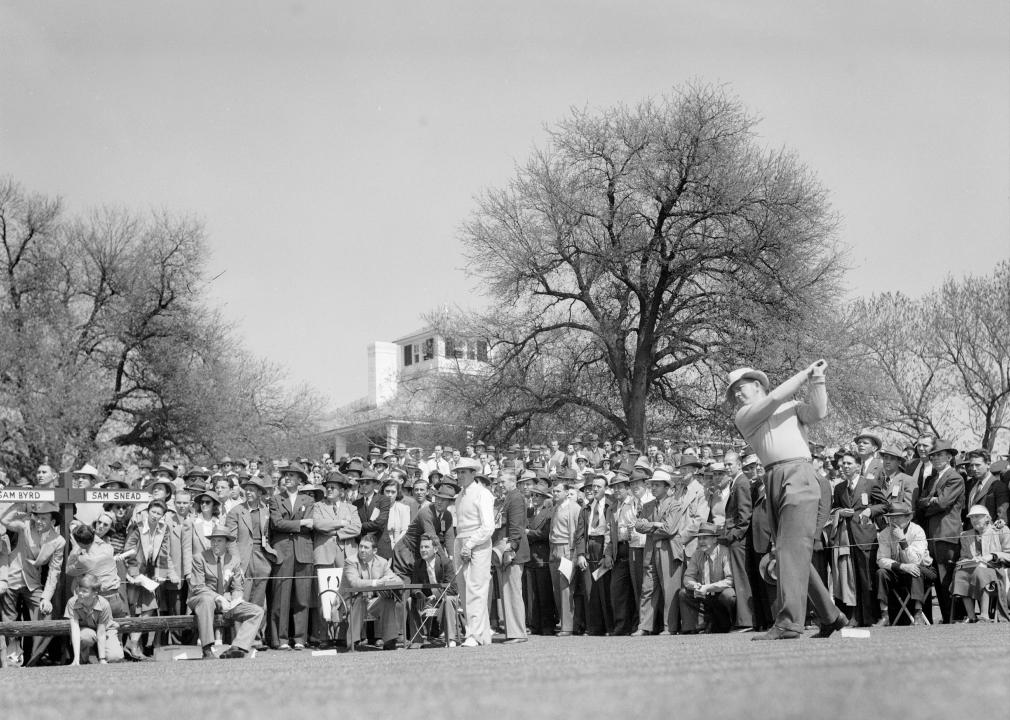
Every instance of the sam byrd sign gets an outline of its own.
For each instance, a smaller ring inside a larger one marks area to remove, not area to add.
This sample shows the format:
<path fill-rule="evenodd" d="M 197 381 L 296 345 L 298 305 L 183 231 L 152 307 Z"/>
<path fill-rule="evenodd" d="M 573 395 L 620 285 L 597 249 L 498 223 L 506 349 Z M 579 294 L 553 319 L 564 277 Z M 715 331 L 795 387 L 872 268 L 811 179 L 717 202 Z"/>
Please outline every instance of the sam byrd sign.
<path fill-rule="evenodd" d="M 56 490 L 52 489 L 47 489 L 43 490 L 28 488 L 5 488 L 0 490 L 0 502 L 12 503 L 17 502 L 56 502 Z"/>

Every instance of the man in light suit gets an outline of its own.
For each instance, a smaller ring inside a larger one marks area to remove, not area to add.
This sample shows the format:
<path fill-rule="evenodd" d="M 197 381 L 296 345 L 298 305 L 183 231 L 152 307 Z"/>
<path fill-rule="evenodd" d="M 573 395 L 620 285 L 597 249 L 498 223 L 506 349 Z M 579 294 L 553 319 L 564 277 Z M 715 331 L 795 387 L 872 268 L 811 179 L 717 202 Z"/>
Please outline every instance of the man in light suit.
<path fill-rule="evenodd" d="M 376 619 L 376 628 L 386 650 L 395 650 L 398 636 L 401 627 L 402 607 L 400 592 L 391 590 L 402 585 L 402 581 L 392 570 L 389 561 L 376 554 L 376 539 L 372 534 L 360 538 L 357 559 L 345 563 L 341 590 L 349 605 L 347 640 L 348 650 L 353 652 L 360 639 L 365 618 L 370 615 Z"/>
<path fill-rule="evenodd" d="M 277 560 L 277 556 L 269 541 L 270 529 L 270 516 L 266 498 L 273 490 L 262 477 L 247 476 L 239 480 L 246 500 L 231 509 L 225 518 L 225 527 L 234 541 L 228 549 L 239 557 L 244 580 L 244 600 L 264 609 L 264 614 L 267 608 L 267 588 L 273 565 Z M 265 628 L 266 615 L 263 616 L 261 631 Z M 265 647 L 258 639 L 256 648 Z"/>
<path fill-rule="evenodd" d="M 644 555 L 645 568 L 640 607 L 640 626 L 633 635 L 638 636 L 652 634 L 668 635 L 679 631 L 679 606 L 675 604 L 675 593 L 682 586 L 684 563 L 688 556 L 687 548 L 708 509 L 704 502 L 704 492 L 696 482 L 685 486 L 691 475 L 678 468 L 672 475 L 664 470 L 655 470 L 649 484 L 655 499 L 643 506 L 635 530 L 646 535 Z"/>
<path fill-rule="evenodd" d="M 314 573 L 312 499 L 308 494 L 298 492 L 298 486 L 309 478 L 301 464 L 293 463 L 281 470 L 281 492 L 272 498 L 270 504 L 270 539 L 277 559 L 274 565 L 271 597 L 270 628 L 271 647 L 278 649 L 304 650 L 307 635 L 312 579 Z"/>
<path fill-rule="evenodd" d="M 10 529 L 18 534 L 17 547 L 8 555 L 6 592 L 0 592 L 0 604 L 3 620 L 7 622 L 16 620 L 19 600 L 28 607 L 30 620 L 49 619 L 53 612 L 53 597 L 61 575 L 66 543 L 55 527 L 59 509 L 54 503 L 40 502 L 29 504 L 27 513 L 18 511 L 22 504 L 12 504 L 0 518 L 0 537 Z M 48 574 L 44 583 L 42 579 L 42 568 L 48 568 Z M 15 653 L 22 655 L 19 648 Z"/>
<path fill-rule="evenodd" d="M 263 609 L 244 600 L 244 583 L 240 557 L 227 549 L 232 536 L 224 527 L 216 527 L 209 535 L 211 548 L 193 556 L 192 581 L 188 605 L 193 611 L 197 621 L 204 659 L 215 659 L 212 650 L 214 639 L 214 617 L 216 611 L 220 611 L 225 619 L 236 623 L 235 639 L 230 648 L 220 656 L 225 659 L 237 659 L 246 657 L 261 623 L 264 613 Z"/>
<path fill-rule="evenodd" d="M 917 511 L 924 520 L 921 524 L 929 540 L 929 551 L 936 565 L 937 572 L 936 591 L 944 624 L 950 621 L 951 587 L 955 565 L 959 552 L 959 538 L 962 525 L 961 516 L 965 498 L 965 488 L 963 478 L 950 464 L 958 452 L 948 441 L 937 441 L 929 455 L 933 470 L 925 481 L 916 506 Z"/>

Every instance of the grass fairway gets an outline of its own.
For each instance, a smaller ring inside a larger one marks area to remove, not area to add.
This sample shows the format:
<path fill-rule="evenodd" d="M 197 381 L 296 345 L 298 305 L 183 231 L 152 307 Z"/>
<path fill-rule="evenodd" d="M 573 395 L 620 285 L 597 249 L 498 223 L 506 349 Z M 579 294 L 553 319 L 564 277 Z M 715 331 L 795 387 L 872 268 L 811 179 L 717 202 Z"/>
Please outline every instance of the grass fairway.
<path fill-rule="evenodd" d="M 465 718 L 484 720 L 576 718 L 628 720 L 646 718 L 864 718 L 1003 717 L 1010 703 L 1010 624 L 874 629 L 869 640 L 840 638 L 753 643 L 749 634 L 690 637 L 602 638 L 533 638 L 525 645 L 347 654 L 315 658 L 308 652 L 266 652 L 251 660 L 10 669 L 0 673 L 5 718 L 133 718 L 141 720 L 172 720 L 237 718 Z"/>

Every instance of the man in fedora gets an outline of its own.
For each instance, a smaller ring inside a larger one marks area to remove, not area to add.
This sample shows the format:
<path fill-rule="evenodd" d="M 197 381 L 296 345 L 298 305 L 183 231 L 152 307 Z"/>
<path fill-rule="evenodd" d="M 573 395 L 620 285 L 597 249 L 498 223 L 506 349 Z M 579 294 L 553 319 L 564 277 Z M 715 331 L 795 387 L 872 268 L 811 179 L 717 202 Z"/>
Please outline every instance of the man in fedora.
<path fill-rule="evenodd" d="M 932 471 L 926 478 L 916 504 L 916 521 L 925 531 L 928 539 L 929 549 L 937 570 L 935 585 L 943 622 L 950 622 L 951 594 L 950 590 L 956 561 L 959 553 L 959 537 L 962 526 L 961 515 L 965 499 L 965 481 L 951 464 L 958 452 L 949 441 L 937 440 L 929 454 Z"/>
<path fill-rule="evenodd" d="M 747 569 L 747 540 L 750 530 L 752 511 L 752 494 L 751 481 L 743 471 L 739 453 L 731 450 L 724 455 L 724 464 L 727 476 L 730 478 L 728 495 L 725 507 L 725 522 L 717 542 L 725 547 L 730 561 L 736 598 L 734 626 L 741 629 L 751 628 L 753 624 L 753 599 Z"/>
<path fill-rule="evenodd" d="M 523 596 L 523 566 L 531 559 L 526 531 L 527 525 L 526 502 L 521 490 L 517 488 L 518 479 L 515 471 L 505 470 L 498 476 L 502 485 L 501 526 L 495 529 L 492 539 L 494 550 L 500 557 L 499 574 L 499 583 L 504 613 L 507 645 L 527 641 L 526 626 L 526 609 Z"/>
<path fill-rule="evenodd" d="M 388 522 L 391 505 L 390 498 L 379 492 L 380 483 L 375 472 L 365 467 L 358 480 L 359 497 L 353 501 L 357 509 L 361 526 L 361 537 L 368 535 L 375 536 L 377 543 L 377 551 L 380 556 L 389 559 L 392 554 L 392 547 L 388 527 Z"/>
<path fill-rule="evenodd" d="M 312 538 L 314 522 L 311 516 L 313 500 L 309 494 L 299 492 L 299 486 L 308 481 L 308 473 L 300 463 L 291 463 L 281 470 L 281 491 L 270 500 L 270 541 L 277 557 L 272 574 L 270 625 L 271 646 L 275 649 L 304 649 L 307 637 L 312 580 L 314 575 L 314 559 Z"/>
<path fill-rule="evenodd" d="M 239 558 L 244 580 L 244 596 L 247 601 L 266 610 L 267 586 L 273 564 L 278 558 L 270 543 L 270 515 L 266 500 L 270 489 L 260 477 L 249 477 L 242 480 L 241 487 L 244 493 L 245 500 L 231 509 L 224 520 L 226 529 L 233 539 L 233 549 Z"/>
<path fill-rule="evenodd" d="M 698 546 L 685 568 L 683 587 L 677 591 L 682 619 L 683 632 L 690 634 L 697 631 L 722 633 L 729 632 L 734 623 L 736 596 L 734 590 L 734 578 L 728 552 L 725 547 L 718 544 L 719 530 L 715 523 L 703 522 L 695 535 L 698 541 Z M 703 627 L 699 627 L 699 613 L 704 617 Z"/>
<path fill-rule="evenodd" d="M 681 532 L 683 516 L 670 492 L 675 482 L 670 473 L 663 470 L 655 470 L 648 484 L 654 499 L 642 507 L 635 529 L 646 536 L 646 544 L 644 550 L 644 570 L 640 609 L 640 625 L 633 635 L 638 636 L 654 634 L 667 635 L 677 632 L 678 628 L 671 625 L 671 620 L 676 615 L 672 610 L 676 592 L 682 585 L 686 538 Z"/>
<path fill-rule="evenodd" d="M 467 618 L 467 637 L 462 646 L 471 647 L 491 644 L 492 633 L 489 622 L 487 601 L 491 578 L 492 535 L 495 527 L 494 498 L 489 490 L 476 481 L 476 475 L 482 471 L 481 463 L 471 458 L 461 458 L 455 469 L 461 489 L 455 500 L 455 514 L 457 530 L 453 555 L 457 570 L 462 570 L 463 581 L 460 587 L 461 603 Z"/>
<path fill-rule="evenodd" d="M 878 454 L 883 445 L 880 436 L 870 432 L 863 432 L 854 437 L 854 442 L 860 462 L 860 475 L 873 483 L 877 482 L 884 471 L 882 460 Z"/>
<path fill-rule="evenodd" d="M 204 659 L 215 659 L 212 650 L 214 642 L 214 617 L 216 612 L 220 612 L 225 620 L 236 623 L 235 637 L 231 647 L 219 657 L 226 659 L 238 659 L 246 656 L 260 627 L 264 612 L 263 608 L 244 600 L 244 578 L 239 557 L 227 549 L 233 538 L 224 527 L 218 526 L 209 533 L 211 547 L 194 556 L 188 605 L 197 619 L 198 629 Z"/>
<path fill-rule="evenodd" d="M 531 489 L 531 508 L 532 514 L 528 521 L 526 531 L 530 552 L 530 561 L 526 563 L 524 570 L 530 608 L 530 632 L 535 635 L 553 635 L 556 620 L 553 590 L 550 571 L 550 546 L 549 539 L 553 507 L 548 501 L 551 496 L 545 468 L 541 479 L 540 477 Z"/>
<path fill-rule="evenodd" d="M 393 548 L 392 561 L 393 572 L 404 579 L 409 578 L 417 558 L 421 538 L 426 535 L 431 535 L 439 541 L 437 551 L 445 553 L 445 543 L 455 541 L 451 531 L 452 517 L 448 509 L 454 502 L 456 495 L 454 487 L 447 483 L 441 483 L 432 500 L 421 507 L 404 534 Z"/>
<path fill-rule="evenodd" d="M 834 606 L 831 595 L 811 565 L 815 537 L 818 532 L 818 509 L 821 502 L 821 488 L 812 465 L 807 435 L 808 428 L 827 416 L 827 395 L 825 385 L 826 363 L 819 360 L 772 389 L 765 373 L 751 368 L 741 368 L 730 373 L 726 396 L 727 401 L 740 405 L 734 419 L 737 429 L 754 450 L 765 469 L 766 493 L 778 564 L 777 613 L 773 627 L 766 633 L 752 638 L 756 640 L 794 639 L 802 636 L 808 596 L 822 624 L 816 637 L 827 637 L 848 623 L 846 616 Z M 807 401 L 795 401 L 793 396 L 809 382 L 809 395 Z"/>
<path fill-rule="evenodd" d="M 914 614 L 913 625 L 928 625 L 923 610 L 925 587 L 935 582 L 936 576 L 929 553 L 927 540 L 924 530 L 912 521 L 913 512 L 911 504 L 903 500 L 896 500 L 889 503 L 883 516 L 887 522 L 885 528 L 878 533 L 877 568 L 878 599 L 881 618 L 875 623 L 874 627 L 887 627 L 890 623 L 889 603 L 892 592 L 901 591 L 909 596 Z"/>
<path fill-rule="evenodd" d="M 884 516 L 890 504 L 897 502 L 906 503 L 913 508 L 919 494 L 915 479 L 903 472 L 904 458 L 902 450 L 895 445 L 889 445 L 882 448 L 879 453 L 882 464 L 882 472 L 875 483 L 871 492 L 871 517 L 877 524 L 878 529 L 886 528 L 886 520 Z"/>

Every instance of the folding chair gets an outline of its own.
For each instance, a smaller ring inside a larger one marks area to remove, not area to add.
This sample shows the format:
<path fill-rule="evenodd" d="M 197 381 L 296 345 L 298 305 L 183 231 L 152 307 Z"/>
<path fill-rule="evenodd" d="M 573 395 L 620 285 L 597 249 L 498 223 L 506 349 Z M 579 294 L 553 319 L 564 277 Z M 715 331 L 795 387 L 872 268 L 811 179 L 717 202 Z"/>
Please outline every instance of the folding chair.
<path fill-rule="evenodd" d="M 895 614 L 893 624 L 897 625 L 902 617 L 907 618 L 909 626 L 914 624 L 914 615 L 909 606 L 911 602 L 911 593 L 901 590 L 896 590 L 893 594 L 899 605 L 897 612 Z M 931 624 L 929 618 L 925 613 L 924 608 L 928 607 L 928 603 L 931 599 L 928 593 L 923 602 L 923 617 L 926 621 L 927 625 Z"/>

